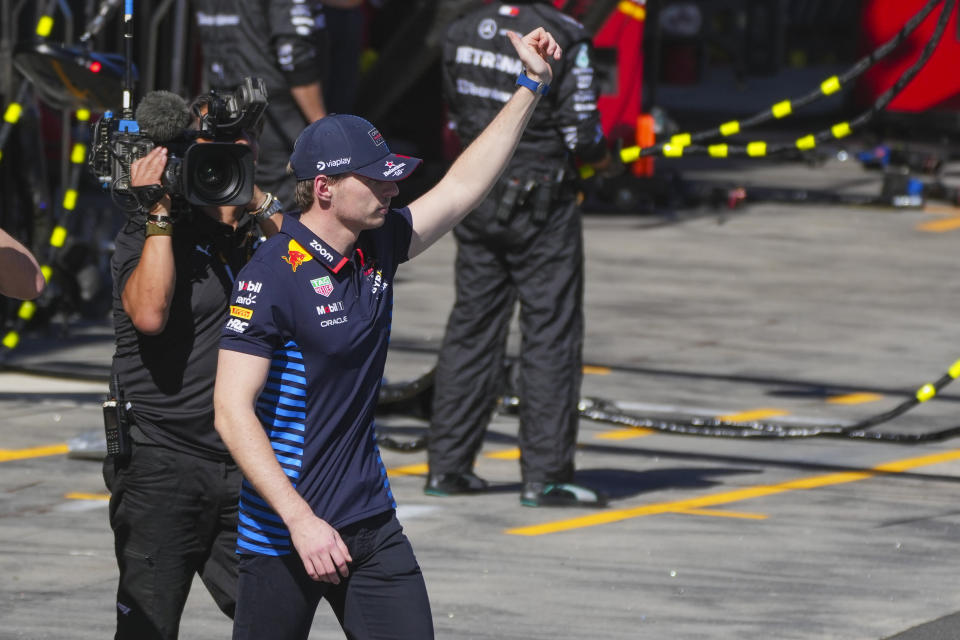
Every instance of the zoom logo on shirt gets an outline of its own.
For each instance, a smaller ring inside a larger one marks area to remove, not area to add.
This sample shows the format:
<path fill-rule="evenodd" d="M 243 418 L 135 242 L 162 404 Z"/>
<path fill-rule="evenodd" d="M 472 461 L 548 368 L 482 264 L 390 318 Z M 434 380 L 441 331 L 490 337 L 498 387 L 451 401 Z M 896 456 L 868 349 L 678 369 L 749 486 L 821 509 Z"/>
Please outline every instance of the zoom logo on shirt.
<path fill-rule="evenodd" d="M 320 256 L 328 262 L 332 264 L 334 260 L 334 256 L 321 244 L 317 240 L 313 239 L 310 243 L 311 248 L 318 252 Z"/>

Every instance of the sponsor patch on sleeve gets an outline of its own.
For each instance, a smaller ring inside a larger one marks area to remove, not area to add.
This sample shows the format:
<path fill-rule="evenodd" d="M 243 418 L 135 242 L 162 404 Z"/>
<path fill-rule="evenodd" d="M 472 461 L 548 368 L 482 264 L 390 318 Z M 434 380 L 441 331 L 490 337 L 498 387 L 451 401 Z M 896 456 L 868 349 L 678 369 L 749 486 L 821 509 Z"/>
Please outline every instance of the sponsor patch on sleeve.
<path fill-rule="evenodd" d="M 235 318 L 229 318 L 224 328 L 238 333 L 244 333 L 248 327 L 249 323 L 240 320 Z"/>
<path fill-rule="evenodd" d="M 250 320 L 253 315 L 253 311 L 254 310 L 234 305 L 230 307 L 230 316 L 241 318 L 245 320 Z"/>

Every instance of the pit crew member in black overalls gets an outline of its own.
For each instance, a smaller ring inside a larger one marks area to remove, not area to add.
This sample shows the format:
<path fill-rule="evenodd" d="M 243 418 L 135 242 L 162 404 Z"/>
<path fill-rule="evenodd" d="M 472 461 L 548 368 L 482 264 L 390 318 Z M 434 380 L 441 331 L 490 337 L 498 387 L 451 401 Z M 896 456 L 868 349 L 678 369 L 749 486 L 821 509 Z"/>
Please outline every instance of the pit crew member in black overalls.
<path fill-rule="evenodd" d="M 545 24 L 568 54 L 554 65 L 554 84 L 533 116 L 510 164 L 489 196 L 454 231 L 458 247 L 456 262 L 456 301 L 450 314 L 437 365 L 429 440 L 429 473 L 425 493 L 442 496 L 486 490 L 487 483 L 472 471 L 501 388 L 509 325 L 517 300 L 522 338 L 518 363 L 519 427 L 522 484 L 521 503 L 527 506 L 603 506 L 605 496 L 573 482 L 582 368 L 583 316 L 583 245 L 580 215 L 576 201 L 574 159 L 594 164 L 601 173 L 616 171 L 601 130 L 597 108 L 597 90 L 590 36 L 580 24 L 545 2 L 490 3 L 453 22 L 447 31 L 443 51 L 444 93 L 453 125 L 462 141 L 468 144 L 507 98 L 520 64 L 503 34 L 507 30 L 524 32 L 530 25 Z"/>

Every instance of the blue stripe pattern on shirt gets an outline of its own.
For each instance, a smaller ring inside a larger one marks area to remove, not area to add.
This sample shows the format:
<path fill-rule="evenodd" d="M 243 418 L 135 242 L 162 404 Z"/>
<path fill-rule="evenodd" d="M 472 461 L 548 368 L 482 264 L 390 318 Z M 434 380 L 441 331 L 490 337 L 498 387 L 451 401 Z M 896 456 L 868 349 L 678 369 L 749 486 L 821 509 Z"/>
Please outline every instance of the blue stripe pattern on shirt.
<path fill-rule="evenodd" d="M 266 430 L 277 460 L 295 487 L 301 474 L 306 414 L 306 381 L 303 356 L 296 344 L 291 341 L 273 353 L 267 382 L 256 404 L 256 413 Z M 238 553 L 250 552 L 274 556 L 291 554 L 292 549 L 289 532 L 283 522 L 245 479 L 241 491 L 237 546 Z"/>

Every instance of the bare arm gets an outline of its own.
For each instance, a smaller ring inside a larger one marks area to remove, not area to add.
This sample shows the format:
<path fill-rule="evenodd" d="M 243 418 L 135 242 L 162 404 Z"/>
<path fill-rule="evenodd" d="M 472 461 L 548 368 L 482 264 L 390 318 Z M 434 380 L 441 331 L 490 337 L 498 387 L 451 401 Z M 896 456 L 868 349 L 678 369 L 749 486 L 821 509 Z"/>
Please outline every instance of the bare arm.
<path fill-rule="evenodd" d="M 337 531 L 315 514 L 309 505 L 297 492 L 277 461 L 269 440 L 254 411 L 254 404 L 267 378 L 270 363 L 268 359 L 228 350 L 220 349 L 214 394 L 215 427 L 246 478 L 279 515 L 290 531 L 292 541 L 308 574 L 314 580 L 338 584 L 349 573 L 347 564 L 352 558 Z"/>
<path fill-rule="evenodd" d="M 307 122 L 309 123 L 326 116 L 326 109 L 324 101 L 322 87 L 320 82 L 314 82 L 306 85 L 294 86 L 290 87 L 290 92 Z"/>
<path fill-rule="evenodd" d="M 418 255 L 454 226 L 481 202 L 509 162 L 539 98 L 531 90 L 520 87 L 486 128 L 457 159 L 442 180 L 433 188 L 409 205 L 414 227 L 408 256 Z M 515 33 L 507 32 L 531 80 L 548 83 L 552 80 L 552 71 L 548 63 L 549 58 L 559 59 L 562 52 L 553 37 L 541 27 L 522 37 Z"/>
<path fill-rule="evenodd" d="M 148 335 L 158 334 L 165 328 L 174 291 L 176 273 L 171 236 L 154 235 L 146 238 L 139 262 L 129 277 L 120 296 L 123 307 L 137 330 Z M 143 186 L 160 183 L 160 177 L 167 160 L 167 148 L 157 146 L 145 156 L 135 161 L 131 166 L 131 186 Z M 151 210 L 152 214 L 169 216 L 171 204 L 169 195 L 165 195 Z"/>
<path fill-rule="evenodd" d="M 0 294 L 20 300 L 31 300 L 37 298 L 42 292 L 46 283 L 37 260 L 27 248 L 6 232 L 0 229 Z"/>

